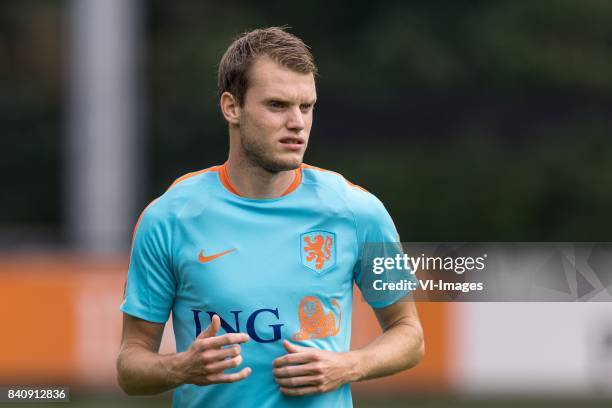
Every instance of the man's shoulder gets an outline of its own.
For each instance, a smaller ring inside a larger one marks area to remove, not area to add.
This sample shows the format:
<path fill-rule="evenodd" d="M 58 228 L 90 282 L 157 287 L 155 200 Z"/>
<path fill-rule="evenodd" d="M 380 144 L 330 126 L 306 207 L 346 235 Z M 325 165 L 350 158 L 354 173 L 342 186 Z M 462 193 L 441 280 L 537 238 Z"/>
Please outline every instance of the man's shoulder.
<path fill-rule="evenodd" d="M 364 188 L 351 182 L 341 174 L 337 172 L 305 164 L 302 167 L 304 175 L 303 176 L 306 183 L 313 184 L 322 190 L 323 194 L 330 199 L 338 199 L 351 211 L 358 222 L 363 222 L 367 223 L 378 219 L 388 213 L 380 200 L 373 194 Z"/>
<path fill-rule="evenodd" d="M 330 194 L 336 194 L 351 212 L 353 215 L 358 229 L 362 231 L 384 229 L 387 225 L 394 231 L 394 235 L 397 235 L 396 229 L 390 216 L 384 205 L 376 196 L 365 189 L 349 181 L 339 173 L 304 164 L 303 167 L 305 182 L 317 185 L 323 190 L 325 195 Z"/>
<path fill-rule="evenodd" d="M 218 173 L 222 166 L 220 165 L 216 165 L 198 171 L 190 172 L 179 177 L 170 185 L 164 194 L 167 194 L 171 192 L 175 192 L 188 193 L 193 191 L 195 186 L 200 186 L 201 188 L 203 182 L 210 182 L 214 179 L 214 175 Z"/>
<path fill-rule="evenodd" d="M 166 219 L 171 218 L 179 212 L 184 205 L 193 199 L 205 199 L 207 192 L 214 187 L 216 173 L 219 171 L 220 166 L 213 166 L 205 169 L 188 173 L 179 177 L 168 187 L 164 193 L 149 203 L 143 211 L 151 218 L 162 219 Z"/>
<path fill-rule="evenodd" d="M 341 196 L 346 200 L 356 206 L 369 205 L 379 200 L 375 196 L 364 188 L 350 181 L 340 173 L 330 170 L 306 164 L 302 165 L 305 183 L 314 184 L 322 188 L 332 190 L 337 194 Z"/>

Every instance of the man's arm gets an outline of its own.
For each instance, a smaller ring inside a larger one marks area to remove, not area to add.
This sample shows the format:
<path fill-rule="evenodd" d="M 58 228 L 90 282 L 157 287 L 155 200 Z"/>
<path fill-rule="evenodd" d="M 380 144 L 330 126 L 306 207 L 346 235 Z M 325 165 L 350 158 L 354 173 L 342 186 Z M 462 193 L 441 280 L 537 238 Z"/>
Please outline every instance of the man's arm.
<path fill-rule="evenodd" d="M 338 353 L 307 347 L 303 347 L 292 344 L 287 341 L 282 342 L 289 353 L 276 359 L 273 364 L 273 372 L 283 394 L 298 396 L 331 391 L 346 383 L 385 376 L 413 367 L 420 361 L 424 353 L 424 345 L 423 334 L 414 302 L 400 301 L 388 307 L 374 310 L 383 330 L 382 334 L 364 348 L 343 353 Z"/>
<path fill-rule="evenodd" d="M 117 361 L 118 382 L 121 388 L 129 395 L 151 395 L 167 391 L 183 384 L 206 385 L 216 383 L 236 382 L 245 378 L 252 372 L 248 366 L 236 373 L 224 374 L 224 370 L 239 366 L 242 362 L 239 343 L 248 341 L 248 335 L 243 333 L 230 333 L 219 336 L 215 336 L 220 327 L 220 318 L 214 314 L 211 323 L 195 340 L 186 352 L 163 355 L 158 354 L 163 332 L 164 325 L 143 320 L 124 313 L 122 342 Z"/>
<path fill-rule="evenodd" d="M 362 349 L 351 351 L 356 357 L 357 364 L 356 369 L 359 378 L 352 380 L 357 381 L 390 375 L 417 365 L 424 355 L 424 337 L 414 301 L 400 301 L 388 307 L 374 310 L 383 332 L 380 336 Z"/>

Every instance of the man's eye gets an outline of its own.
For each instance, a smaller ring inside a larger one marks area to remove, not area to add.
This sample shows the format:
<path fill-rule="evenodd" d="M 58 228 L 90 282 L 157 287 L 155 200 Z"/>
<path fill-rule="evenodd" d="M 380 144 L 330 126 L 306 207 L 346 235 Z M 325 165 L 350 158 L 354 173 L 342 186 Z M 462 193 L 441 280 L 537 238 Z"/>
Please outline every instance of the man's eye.
<path fill-rule="evenodd" d="M 277 102 L 273 101 L 271 103 L 270 101 L 268 105 L 273 108 L 281 108 L 285 107 L 285 104 L 281 102 Z"/>
<path fill-rule="evenodd" d="M 303 104 L 305 105 L 301 105 L 300 108 L 302 112 L 307 112 L 313 108 L 313 105 L 309 104 Z"/>

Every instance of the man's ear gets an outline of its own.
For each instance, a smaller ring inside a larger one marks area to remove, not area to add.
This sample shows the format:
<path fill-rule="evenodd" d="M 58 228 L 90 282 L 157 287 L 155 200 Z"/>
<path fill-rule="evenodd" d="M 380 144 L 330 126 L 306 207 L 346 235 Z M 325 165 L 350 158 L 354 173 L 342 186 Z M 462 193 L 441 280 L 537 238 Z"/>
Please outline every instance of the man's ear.
<path fill-rule="evenodd" d="M 221 111 L 223 115 L 227 122 L 231 125 L 237 125 L 239 122 L 241 111 L 241 109 L 237 99 L 229 92 L 223 92 L 220 98 L 220 105 Z"/>

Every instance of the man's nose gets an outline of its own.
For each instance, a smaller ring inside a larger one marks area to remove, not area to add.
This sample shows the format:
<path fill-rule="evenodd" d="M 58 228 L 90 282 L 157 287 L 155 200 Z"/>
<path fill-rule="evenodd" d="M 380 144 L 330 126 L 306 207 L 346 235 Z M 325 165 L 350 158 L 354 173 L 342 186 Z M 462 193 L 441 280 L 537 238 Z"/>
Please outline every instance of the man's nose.
<path fill-rule="evenodd" d="M 288 110 L 287 115 L 288 113 L 287 123 L 286 125 L 288 129 L 299 131 L 303 130 L 305 126 L 304 116 L 299 107 L 295 106 Z"/>

